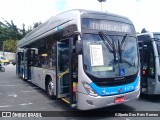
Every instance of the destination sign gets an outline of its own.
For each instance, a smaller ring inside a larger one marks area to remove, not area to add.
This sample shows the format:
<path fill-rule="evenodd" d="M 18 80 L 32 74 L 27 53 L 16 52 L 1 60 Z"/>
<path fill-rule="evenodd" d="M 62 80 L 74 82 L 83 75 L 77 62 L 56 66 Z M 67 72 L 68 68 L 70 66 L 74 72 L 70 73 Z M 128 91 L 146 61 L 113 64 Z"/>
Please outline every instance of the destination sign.
<path fill-rule="evenodd" d="M 82 28 L 84 29 L 88 29 L 103 30 L 108 31 L 123 32 L 131 32 L 131 28 L 132 26 L 128 24 L 123 23 L 114 21 L 101 20 L 95 19 L 84 18 L 83 20 L 82 18 Z"/>

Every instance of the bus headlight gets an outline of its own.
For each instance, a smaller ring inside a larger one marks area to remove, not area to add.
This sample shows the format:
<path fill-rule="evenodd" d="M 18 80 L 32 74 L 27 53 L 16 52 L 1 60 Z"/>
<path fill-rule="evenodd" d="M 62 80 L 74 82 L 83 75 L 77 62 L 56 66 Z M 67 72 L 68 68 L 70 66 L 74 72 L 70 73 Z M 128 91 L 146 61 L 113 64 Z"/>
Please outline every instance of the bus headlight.
<path fill-rule="evenodd" d="M 87 93 L 92 96 L 97 97 L 98 95 L 92 88 L 89 83 L 85 82 L 82 82 L 83 85 Z"/>

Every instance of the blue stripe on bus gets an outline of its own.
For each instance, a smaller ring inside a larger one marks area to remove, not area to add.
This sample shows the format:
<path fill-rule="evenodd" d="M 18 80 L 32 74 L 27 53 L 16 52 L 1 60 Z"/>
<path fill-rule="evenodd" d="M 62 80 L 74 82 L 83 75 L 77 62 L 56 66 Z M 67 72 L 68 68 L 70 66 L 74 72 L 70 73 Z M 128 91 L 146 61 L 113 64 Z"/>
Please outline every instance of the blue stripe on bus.
<path fill-rule="evenodd" d="M 96 85 L 92 82 L 90 85 L 96 92 L 98 95 L 103 96 L 120 94 L 133 91 L 135 90 L 139 80 L 138 76 L 135 81 L 132 83 L 124 85 L 111 87 L 100 87 Z"/>

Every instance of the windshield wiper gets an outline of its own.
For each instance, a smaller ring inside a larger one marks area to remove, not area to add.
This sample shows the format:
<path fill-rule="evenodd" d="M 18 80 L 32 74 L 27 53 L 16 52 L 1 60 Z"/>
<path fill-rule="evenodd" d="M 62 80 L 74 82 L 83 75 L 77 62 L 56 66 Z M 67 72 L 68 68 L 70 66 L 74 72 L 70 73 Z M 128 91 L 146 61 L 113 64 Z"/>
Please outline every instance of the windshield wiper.
<path fill-rule="evenodd" d="M 119 52 L 119 56 L 120 60 L 119 58 L 120 62 L 121 63 L 126 63 L 131 66 L 135 66 L 135 63 L 132 63 L 123 58 L 122 57 L 122 48 L 124 44 L 128 38 L 128 34 L 126 34 L 123 38 L 120 45 L 119 38 L 118 40 L 118 46 Z"/>
<path fill-rule="evenodd" d="M 115 45 L 113 39 L 112 40 L 112 44 L 108 37 L 104 34 L 102 33 L 104 32 L 99 32 L 99 35 L 103 42 L 111 53 L 113 53 L 114 59 L 115 62 L 116 60 L 116 52 Z"/>
<path fill-rule="evenodd" d="M 128 34 L 126 34 L 123 38 L 120 45 L 119 38 L 118 40 L 118 47 L 119 51 L 118 49 L 120 60 L 121 63 L 122 61 L 122 49 L 123 45 L 128 38 Z"/>

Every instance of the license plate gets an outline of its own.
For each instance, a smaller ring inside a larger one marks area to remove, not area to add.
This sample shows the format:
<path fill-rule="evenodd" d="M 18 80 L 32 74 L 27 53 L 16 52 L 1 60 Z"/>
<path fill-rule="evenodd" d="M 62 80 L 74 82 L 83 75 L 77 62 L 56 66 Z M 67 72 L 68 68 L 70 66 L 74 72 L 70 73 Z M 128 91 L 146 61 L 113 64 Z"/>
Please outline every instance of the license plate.
<path fill-rule="evenodd" d="M 125 97 L 123 96 L 124 97 L 119 97 L 115 98 L 115 102 L 114 100 L 115 103 L 120 103 L 125 101 Z"/>

